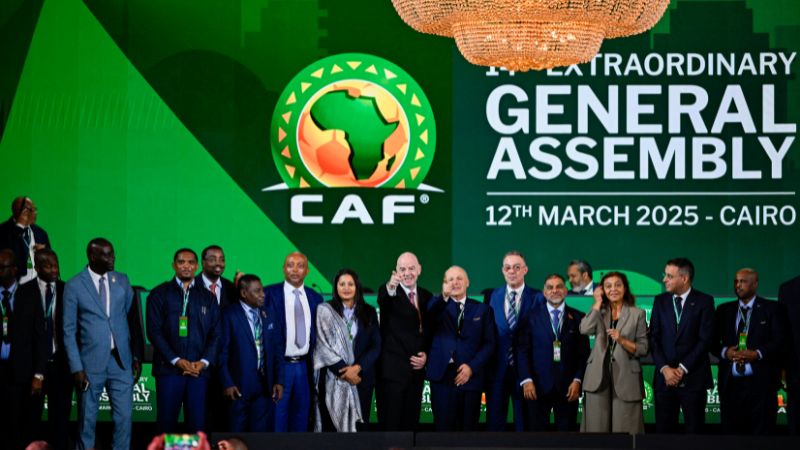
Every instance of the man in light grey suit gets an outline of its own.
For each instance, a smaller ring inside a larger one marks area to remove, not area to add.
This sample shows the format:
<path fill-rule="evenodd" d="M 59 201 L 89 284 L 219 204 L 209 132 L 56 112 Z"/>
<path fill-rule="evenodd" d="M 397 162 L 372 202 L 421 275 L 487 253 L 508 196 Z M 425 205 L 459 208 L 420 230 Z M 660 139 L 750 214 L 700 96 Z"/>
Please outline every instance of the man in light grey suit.
<path fill-rule="evenodd" d="M 70 369 L 73 374 L 79 396 L 79 446 L 84 449 L 95 448 L 95 426 L 100 396 L 105 386 L 111 399 L 114 424 L 113 450 L 125 450 L 130 447 L 132 420 L 132 391 L 136 369 L 132 357 L 127 316 L 132 304 L 134 294 L 126 275 L 114 271 L 115 253 L 110 242 L 102 238 L 94 238 L 87 246 L 88 266 L 66 283 L 64 294 L 64 341 Z"/>

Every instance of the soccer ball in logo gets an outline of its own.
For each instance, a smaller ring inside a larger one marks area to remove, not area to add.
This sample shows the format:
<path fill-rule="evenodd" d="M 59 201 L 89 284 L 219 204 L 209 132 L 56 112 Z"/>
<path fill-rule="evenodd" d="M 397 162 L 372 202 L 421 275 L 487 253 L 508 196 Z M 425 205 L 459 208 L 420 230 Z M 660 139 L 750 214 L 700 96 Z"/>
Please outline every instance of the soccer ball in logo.
<path fill-rule="evenodd" d="M 430 167 L 435 147 L 435 123 L 430 105 L 420 87 L 403 70 L 389 62 L 371 55 L 342 54 L 320 60 L 300 72 L 289 84 L 278 101 L 272 123 L 272 154 L 279 172 L 288 187 L 356 187 L 415 188 L 423 181 Z"/>

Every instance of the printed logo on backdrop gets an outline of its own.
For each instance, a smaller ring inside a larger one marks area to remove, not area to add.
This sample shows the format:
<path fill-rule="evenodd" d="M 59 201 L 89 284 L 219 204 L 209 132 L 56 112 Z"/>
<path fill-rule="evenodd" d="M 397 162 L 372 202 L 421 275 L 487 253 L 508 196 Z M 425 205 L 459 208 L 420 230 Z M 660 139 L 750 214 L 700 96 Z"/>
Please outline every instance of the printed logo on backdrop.
<path fill-rule="evenodd" d="M 275 166 L 284 183 L 264 188 L 266 192 L 289 189 L 317 189 L 315 193 L 294 195 L 291 199 L 291 218 L 294 223 L 321 224 L 327 219 L 306 212 L 306 204 L 325 203 L 324 189 L 341 188 L 354 191 L 344 197 L 330 222 L 335 224 L 350 220 L 370 224 L 375 223 L 360 194 L 365 189 L 398 189 L 437 192 L 442 190 L 423 183 L 433 161 L 436 141 L 436 128 L 432 108 L 422 89 L 412 77 L 397 65 L 376 56 L 352 53 L 330 56 L 315 62 L 302 70 L 288 84 L 278 100 L 271 123 L 271 148 Z M 417 196 L 385 194 L 382 204 L 382 223 L 393 223 L 397 214 L 413 214 L 416 201 L 426 203 L 430 200 L 427 194 Z"/>

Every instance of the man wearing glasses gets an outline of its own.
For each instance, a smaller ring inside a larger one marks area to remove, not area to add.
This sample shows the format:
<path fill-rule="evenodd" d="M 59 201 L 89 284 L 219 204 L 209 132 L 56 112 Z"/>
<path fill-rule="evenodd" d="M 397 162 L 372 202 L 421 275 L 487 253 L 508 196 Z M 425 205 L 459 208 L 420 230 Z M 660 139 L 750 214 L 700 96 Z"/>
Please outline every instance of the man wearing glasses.
<path fill-rule="evenodd" d="M 522 431 L 524 426 L 522 407 L 522 390 L 518 382 L 515 357 L 516 353 L 515 345 L 517 334 L 517 326 L 533 305 L 544 302 L 541 291 L 525 285 L 525 279 L 528 269 L 523 255 L 518 251 L 510 251 L 504 256 L 501 268 L 506 284 L 492 291 L 489 302 L 493 312 L 497 335 L 492 367 L 489 371 L 489 381 L 486 392 L 487 410 L 487 431 L 504 431 L 508 410 L 509 399 L 512 399 L 515 431 Z"/>
<path fill-rule="evenodd" d="M 0 249 L 7 248 L 14 252 L 17 263 L 17 276 L 21 285 L 36 278 L 34 255 L 35 251 L 44 248 L 50 248 L 50 242 L 47 234 L 44 229 L 35 224 L 37 217 L 38 211 L 32 199 L 24 196 L 15 198 L 12 203 L 12 216 L 0 225 Z"/>

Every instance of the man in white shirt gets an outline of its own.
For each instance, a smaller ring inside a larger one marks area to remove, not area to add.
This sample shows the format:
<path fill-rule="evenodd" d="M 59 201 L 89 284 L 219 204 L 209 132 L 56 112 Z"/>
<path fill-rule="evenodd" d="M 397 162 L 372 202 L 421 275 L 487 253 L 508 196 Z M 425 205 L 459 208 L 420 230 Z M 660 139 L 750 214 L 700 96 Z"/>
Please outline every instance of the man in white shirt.
<path fill-rule="evenodd" d="M 312 358 L 316 335 L 316 308 L 322 301 L 322 297 L 314 290 L 303 285 L 308 272 L 308 261 L 306 256 L 299 252 L 292 252 L 285 258 L 283 270 L 285 281 L 265 287 L 265 307 L 276 319 L 283 332 L 284 374 L 283 396 L 276 406 L 275 413 L 275 431 L 282 432 L 288 431 L 295 432 L 309 431 L 309 421 L 312 398 L 311 394 L 313 369 Z"/>

